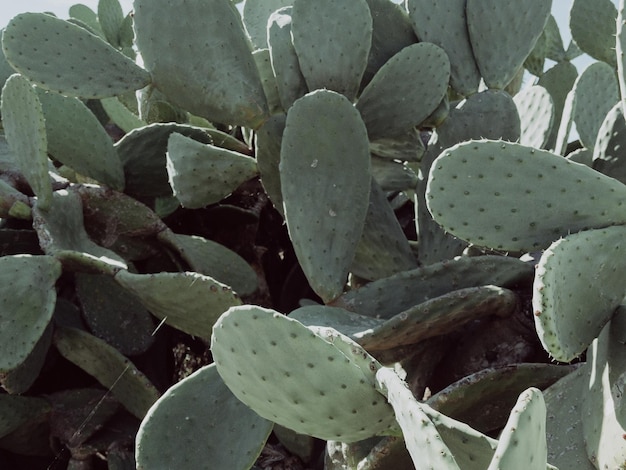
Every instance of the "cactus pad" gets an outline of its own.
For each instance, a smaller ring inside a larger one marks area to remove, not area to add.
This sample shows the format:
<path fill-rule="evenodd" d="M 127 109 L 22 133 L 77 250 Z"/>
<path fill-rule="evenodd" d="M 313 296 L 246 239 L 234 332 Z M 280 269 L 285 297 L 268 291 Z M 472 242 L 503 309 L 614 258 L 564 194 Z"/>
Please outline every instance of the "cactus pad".
<path fill-rule="evenodd" d="M 159 397 L 159 392 L 138 368 L 114 348 L 103 341 L 82 330 L 62 327 L 57 329 L 54 334 L 54 343 L 61 355 L 97 379 L 103 386 L 107 387 L 126 409 L 140 419 L 144 417 L 150 407 Z"/>
<path fill-rule="evenodd" d="M 123 287 L 137 296 L 151 313 L 166 323 L 191 335 L 207 339 L 211 337 L 212 326 L 221 314 L 232 306 L 241 305 L 241 301 L 231 288 L 209 277 L 194 272 L 176 273 L 136 274 L 121 270 L 114 278 Z"/>
<path fill-rule="evenodd" d="M 329 89 L 345 95 L 350 100 L 355 100 L 367 63 L 371 45 L 372 29 L 372 20 L 366 0 L 339 1 L 333 0 L 319 0 L 312 2 L 305 0 L 295 0 L 293 4 L 291 33 L 301 70 L 310 91 L 321 89 Z"/>
<path fill-rule="evenodd" d="M 551 2 L 543 0 L 527 0 L 515 2 L 504 2 L 497 0 L 467 0 L 466 12 L 469 35 L 475 58 L 484 81 L 488 87 L 502 89 L 511 81 L 533 49 L 543 31 L 551 12 Z"/>
<path fill-rule="evenodd" d="M 146 470 L 161 468 L 182 468 L 226 470 L 250 468 L 260 453 L 274 424 L 262 418 L 237 399 L 221 379 L 214 364 L 197 371 L 172 387 L 151 407 L 142 423 L 137 435 L 136 446 L 137 470 Z M 180 452 L 186 448 L 191 452 Z"/>
<path fill-rule="evenodd" d="M 109 136 L 96 117 L 78 98 L 66 97 L 53 92 L 44 92 L 40 90 L 39 97 L 44 112 L 49 154 L 58 161 L 70 167 L 81 175 L 92 178 L 116 190 L 122 190 L 124 186 L 124 174 L 122 165 Z"/>
<path fill-rule="evenodd" d="M 557 155 L 518 144 L 499 141 L 482 140 L 463 143 L 444 151 L 433 164 L 427 187 L 427 204 L 433 218 L 452 234 L 477 245 L 513 251 L 533 251 L 546 247 L 554 240 L 569 233 L 626 222 L 626 186 L 583 165 L 571 162 Z"/>
<path fill-rule="evenodd" d="M 422 408 L 423 406 L 414 397 L 404 381 L 392 369 L 380 368 L 376 375 L 379 389 L 386 395 L 389 402 L 394 408 L 396 418 L 402 429 L 407 448 L 417 468 L 424 466 L 428 468 L 444 468 L 452 470 L 461 470 L 450 450 L 445 443 L 434 425 Z"/>
<path fill-rule="evenodd" d="M 308 94 L 296 101 L 289 111 L 281 148 L 280 174 L 286 224 L 299 261 L 314 291 L 327 302 L 341 294 L 356 248 L 355 241 L 361 236 L 368 208 L 370 187 L 370 158 L 366 128 L 358 113 L 345 97 L 332 91 L 320 90 Z"/>
<path fill-rule="evenodd" d="M 564 362 L 569 362 L 584 352 L 594 338 L 598 335 L 626 294 L 626 288 L 621 280 L 621 276 L 626 275 L 626 267 L 622 261 L 626 248 L 622 242 L 626 232 L 626 226 L 616 226 L 603 229 L 585 231 L 570 235 L 553 243 L 543 254 L 537 268 L 534 285 L 533 304 L 536 328 L 545 349 L 555 358 Z"/>
<path fill-rule="evenodd" d="M 44 13 L 23 13 L 13 18 L 6 27 L 3 36 L 3 49 L 7 59 L 15 69 L 26 76 L 42 88 L 67 95 L 85 98 L 100 98 L 118 95 L 145 87 L 150 83 L 150 74 L 144 70 L 99 37 L 76 25 Z"/>
<path fill-rule="evenodd" d="M 37 93 L 28 80 L 19 74 L 14 74 L 8 79 L 3 88 L 1 105 L 2 121 L 8 143 L 16 156 L 18 165 L 37 196 L 39 207 L 47 209 L 52 201 L 52 189 L 48 173 L 47 140 L 43 111 Z"/>
<path fill-rule="evenodd" d="M 529 388 L 520 395 L 507 423 L 501 434 L 496 450 L 488 470 L 508 469 L 513 470 L 545 470 L 547 466 L 546 421 L 546 409 L 543 396 L 537 388 Z"/>
<path fill-rule="evenodd" d="M 370 140 L 402 135 L 428 118 L 438 107 L 447 89 L 450 75 L 450 64 L 446 53 L 436 45 L 428 43 L 420 43 L 405 47 L 382 66 L 362 93 L 356 105 L 365 122 Z"/>
<path fill-rule="evenodd" d="M 355 345 L 350 348 L 339 347 L 317 335 L 300 323 L 273 311 L 254 306 L 243 306 L 230 309 L 219 319 L 214 328 L 211 347 L 218 371 L 227 385 L 238 398 L 262 416 L 295 431 L 324 439 L 352 442 L 388 432 L 394 423 L 393 411 L 385 402 L 385 398 L 376 391 L 374 376 L 380 365 L 362 349 Z"/>
<path fill-rule="evenodd" d="M 0 372 L 6 372 L 15 368 L 26 359 L 44 332 L 52 316 L 56 300 L 55 284 L 61 273 L 61 264 L 52 257 L 45 256 L 16 255 L 0 257 L 0 266 L 2 293 L 0 304 L 0 321 L 3 331 L 3 340 L 0 346 Z"/>
<path fill-rule="evenodd" d="M 169 137 L 166 158 L 166 167 L 168 171 L 170 184 L 173 188 L 174 194 L 183 206 L 191 209 L 203 207 L 218 202 L 227 196 L 243 183 L 257 175 L 257 166 L 254 158 L 208 144 L 204 144 L 178 133 L 174 133 Z"/>
<path fill-rule="evenodd" d="M 449 57 L 451 70 L 450 79 L 450 85 L 457 92 L 464 96 L 468 96 L 477 91 L 480 81 L 480 73 L 477 67 L 467 29 L 466 10 L 466 0 L 449 0 L 444 3 L 433 0 L 409 0 L 406 5 L 414 28 L 421 40 L 433 43 L 445 50 Z"/>
<path fill-rule="evenodd" d="M 607 114 L 619 99 L 619 87 L 614 69 L 605 63 L 597 62 L 588 67 L 578 78 L 572 89 L 576 96 L 573 109 L 573 118 L 582 143 L 586 148 L 593 149 L 601 125 Z"/>
<path fill-rule="evenodd" d="M 150 72 L 156 85 L 171 101 L 192 113 L 220 123 L 243 125 L 254 128 L 259 127 L 268 116 L 268 108 L 256 65 L 252 56 L 250 45 L 235 5 L 229 0 L 192 1 L 181 3 L 173 3 L 168 0 L 134 0 L 136 41 L 146 67 Z M 172 18 L 184 18 L 184 21 L 172 21 Z"/>

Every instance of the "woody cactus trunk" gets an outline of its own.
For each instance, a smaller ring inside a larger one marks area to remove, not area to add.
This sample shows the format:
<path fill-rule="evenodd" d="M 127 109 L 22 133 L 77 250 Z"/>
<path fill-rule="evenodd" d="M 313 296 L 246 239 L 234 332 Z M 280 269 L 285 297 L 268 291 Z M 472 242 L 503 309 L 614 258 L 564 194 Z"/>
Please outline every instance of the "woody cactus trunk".
<path fill-rule="evenodd" d="M 387 0 L 249 0 L 237 5 L 229 0 L 136 0 L 128 15 L 116 0 L 100 0 L 96 11 L 80 3 L 70 8 L 68 20 L 45 13 L 20 13 L 2 30 L 0 179 L 0 467 L 38 469 L 385 469 L 626 469 L 626 409 L 622 404 L 626 319 L 626 146 L 623 0 L 617 9 L 607 0 L 574 0 L 570 14 L 571 43 L 565 48 L 548 0 L 407 0 L 402 6 Z M 596 61 L 580 74 L 571 61 L 584 53 Z"/>

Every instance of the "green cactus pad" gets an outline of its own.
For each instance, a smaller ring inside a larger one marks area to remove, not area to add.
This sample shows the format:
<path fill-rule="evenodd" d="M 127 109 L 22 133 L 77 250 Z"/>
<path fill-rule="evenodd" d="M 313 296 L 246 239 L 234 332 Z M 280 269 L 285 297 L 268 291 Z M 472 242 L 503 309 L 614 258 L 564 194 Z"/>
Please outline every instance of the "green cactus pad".
<path fill-rule="evenodd" d="M 513 78 L 533 49 L 543 31 L 551 12 L 551 2 L 543 0 L 527 0 L 515 2 L 502 2 L 498 0 L 467 0 L 466 13 L 468 30 L 472 48 L 478 67 L 485 82 L 489 88 L 503 89 Z M 501 53 L 497 53 L 493 46 L 497 44 L 497 50 Z"/>
<path fill-rule="evenodd" d="M 623 436 L 626 432 L 626 414 L 623 404 L 624 373 L 626 372 L 626 351 L 624 347 L 626 309 L 622 306 L 616 311 L 612 320 L 607 324 L 598 337 L 592 344 L 587 353 L 587 383 L 583 385 L 581 413 L 582 419 L 582 431 L 588 458 L 599 468 L 621 468 L 626 460 L 626 441 Z"/>
<path fill-rule="evenodd" d="M 48 353 L 52 340 L 53 327 L 51 321 L 31 351 L 21 364 L 8 372 L 0 375 L 0 381 L 2 388 L 10 394 L 23 394 L 29 390 L 41 373 L 47 358 Z"/>
<path fill-rule="evenodd" d="M 47 140 L 44 117 L 41 104 L 35 90 L 27 79 L 18 74 L 14 74 L 6 82 L 3 88 L 2 97 L 0 108 L 2 115 L 2 122 L 8 143 L 16 158 L 18 166 L 38 198 L 38 205 L 45 209 L 49 207 L 52 201 L 52 189 L 48 173 Z"/>
<path fill-rule="evenodd" d="M 48 254 L 55 256 L 65 265 L 73 269 L 89 272 L 99 272 L 113 274 L 120 269 L 126 269 L 126 262 L 117 254 L 94 243 L 88 236 L 84 228 L 81 198 L 74 191 L 60 190 L 54 193 L 53 202 L 49 210 L 44 211 L 37 204 L 33 210 L 33 225 L 38 235 L 42 249 Z"/>
<path fill-rule="evenodd" d="M 352 442 L 388 432 L 394 423 L 393 410 L 385 403 L 385 399 L 376 391 L 374 375 L 380 365 L 361 348 L 352 347 L 353 352 L 338 347 L 320 337 L 296 320 L 292 320 L 274 311 L 254 306 L 242 306 L 231 309 L 220 318 L 214 328 L 211 348 L 218 371 L 235 396 L 262 416 L 295 431 L 324 439 Z"/>
<path fill-rule="evenodd" d="M 576 105 L 576 94 L 572 88 L 567 95 L 563 107 L 563 111 L 559 128 L 557 133 L 554 147 L 554 151 L 556 154 L 565 155 L 567 151 L 567 147 L 573 121 L 574 110 Z"/>
<path fill-rule="evenodd" d="M 626 114 L 626 45 L 626 4 L 620 2 L 617 14 L 616 23 L 617 27 L 616 38 L 615 51 L 617 59 L 617 72 L 621 101 L 624 108 L 624 113 Z"/>
<path fill-rule="evenodd" d="M 360 334 L 370 329 L 376 328 L 383 324 L 384 320 L 354 313 L 337 307 L 332 307 L 324 305 L 309 305 L 298 308 L 289 314 L 289 318 L 297 320 L 307 326 L 312 327 L 329 327 L 334 329 L 358 342 L 355 335 Z"/>
<path fill-rule="evenodd" d="M 490 256 L 463 257 L 430 265 L 372 282 L 360 288 L 348 292 L 334 302 L 335 306 L 369 316 L 387 319 L 421 303 L 459 289 L 489 285 L 507 287 L 530 281 L 534 272 L 532 265 L 511 257 Z"/>
<path fill-rule="evenodd" d="M 383 138 L 370 142 L 370 150 L 372 154 L 379 157 L 393 160 L 397 160 L 405 162 L 419 162 L 422 158 L 426 150 L 418 130 L 412 128 L 402 135 L 388 138 Z"/>
<path fill-rule="evenodd" d="M 255 50 L 252 54 L 256 64 L 268 105 L 270 114 L 282 113 L 283 107 L 281 103 L 277 81 L 272 68 L 270 51 L 266 48 Z"/>
<path fill-rule="evenodd" d="M 547 410 L 546 429 L 548 452 L 548 460 L 561 469 L 569 469 L 592 470 L 596 468 L 587 458 L 582 430 L 581 413 L 581 394 L 585 393 L 587 388 L 586 371 L 587 365 L 583 365 L 543 391 L 544 398 Z"/>
<path fill-rule="evenodd" d="M 268 19 L 267 32 L 272 68 L 275 76 L 281 103 L 284 110 L 288 110 L 293 104 L 295 100 L 306 94 L 308 90 L 306 82 L 301 70 L 291 37 L 291 16 L 292 6 L 276 10 Z"/>
<path fill-rule="evenodd" d="M 141 119 L 124 105 L 117 97 L 111 97 L 109 98 L 105 98 L 100 101 L 105 111 L 111 120 L 115 124 L 126 133 L 138 128 L 146 126 L 148 124 Z"/>
<path fill-rule="evenodd" d="M 110 44 L 117 48 L 121 45 L 120 32 L 125 17 L 121 6 L 118 0 L 99 0 L 97 10 L 98 21 L 107 40 Z"/>
<path fill-rule="evenodd" d="M 254 49 L 263 49 L 268 47 L 268 32 L 272 14 L 278 10 L 292 5 L 293 0 L 246 0 L 243 2 L 242 15 L 243 23 L 250 39 Z"/>
<path fill-rule="evenodd" d="M 367 0 L 372 20 L 373 29 L 371 46 L 367 65 L 362 82 L 361 87 L 366 86 L 381 67 L 393 56 L 409 45 L 418 42 L 408 15 L 403 7 L 387 0 Z"/>
<path fill-rule="evenodd" d="M 421 162 L 420 169 L 421 177 L 418 182 L 416 194 L 416 217 L 420 249 L 419 254 L 420 262 L 425 265 L 449 259 L 461 254 L 467 243 L 446 233 L 433 219 L 427 208 L 425 192 L 432 162 L 446 148 L 470 139 L 489 138 L 516 141 L 520 138 L 520 120 L 515 103 L 508 93 L 500 90 L 485 90 L 451 106 L 449 116 L 437 129 Z"/>
<path fill-rule="evenodd" d="M 395 161 L 390 159 L 372 155 L 371 164 L 371 170 L 373 178 L 385 192 L 394 192 L 398 191 L 411 190 L 416 187 L 418 180 L 418 176 L 414 170 L 408 165 L 400 161 Z"/>
<path fill-rule="evenodd" d="M 369 351 L 378 350 L 386 350 L 400 346 L 414 344 L 429 338 L 446 334 L 472 321 L 488 315 L 509 316 L 518 306 L 517 296 L 511 291 L 493 286 L 484 286 L 458 290 L 442 296 L 431 299 L 396 315 L 377 327 L 355 334 L 355 340 Z"/>
<path fill-rule="evenodd" d="M 144 419 L 137 434 L 136 444 L 137 470 L 150 470 L 160 468 L 176 468 L 228 470 L 250 468 L 258 457 L 274 424 L 262 418 L 238 400 L 224 383 L 218 373 L 215 364 L 202 368 L 169 389 L 151 408 Z M 186 448 L 191 452 L 180 452 Z"/>
<path fill-rule="evenodd" d="M 466 424 L 451 418 L 437 411 L 426 404 L 420 404 L 420 408 L 435 426 L 445 444 L 449 447 L 456 461 L 462 470 L 484 470 L 491 460 L 497 445 L 498 441 L 472 428 Z"/>
<path fill-rule="evenodd" d="M 613 68 L 616 68 L 615 40 L 617 11 L 613 2 L 609 0 L 574 0 L 570 11 L 569 24 L 573 39 L 581 50 L 596 59 L 607 63 Z"/>
<path fill-rule="evenodd" d="M 0 97 L 2 92 L 1 90 L 5 83 L 8 78 L 16 72 L 6 59 L 2 50 L 2 34 L 0 34 Z"/>
<path fill-rule="evenodd" d="M 169 245 L 180 254 L 194 271 L 213 278 L 231 287 L 240 296 L 250 295 L 256 290 L 258 285 L 256 272 L 241 256 L 218 243 L 201 237 L 177 234 L 168 230 L 160 233 L 158 238 Z"/>
<path fill-rule="evenodd" d="M 615 105 L 607 115 L 600 128 L 592 154 L 592 164 L 593 168 L 601 172 L 626 184 L 626 161 L 620 149 L 626 148 L 626 121 L 624 117 L 622 102 Z"/>
<path fill-rule="evenodd" d="M 477 245 L 513 251 L 534 251 L 546 247 L 553 241 L 572 232 L 622 223 L 626 220 L 626 186 L 583 165 L 571 162 L 555 154 L 514 143 L 482 140 L 462 143 L 443 152 L 433 164 L 427 187 L 427 205 L 434 219 L 452 234 Z"/>
<path fill-rule="evenodd" d="M 358 243 L 353 261 L 350 268 L 351 272 L 364 279 L 373 280 L 387 277 L 400 272 L 417 268 L 417 262 L 412 252 L 407 239 L 383 191 L 373 178 L 370 193 L 370 202 L 362 235 Z"/>
<path fill-rule="evenodd" d="M 71 20 L 77 20 L 87 26 L 88 30 L 93 31 L 97 35 L 104 39 L 104 33 L 98 19 L 96 12 L 84 4 L 75 4 L 69 7 L 69 15 Z"/>
<path fill-rule="evenodd" d="M 0 394 L 0 437 L 6 436 L 28 422 L 37 418 L 43 414 L 49 413 L 51 409 L 49 402 L 42 398 L 22 396 L 14 396 L 6 394 Z"/>
<path fill-rule="evenodd" d="M 562 378 L 576 367 L 551 364 L 531 363 L 520 363 L 501 367 L 484 369 L 463 378 L 457 381 L 435 394 L 427 400 L 428 405 L 441 412 L 485 433 L 489 433 L 500 429 L 504 426 L 515 403 L 521 393 L 529 387 L 546 388 Z"/>
<path fill-rule="evenodd" d="M 193 139 L 177 133 L 172 133 L 168 140 L 166 159 L 166 166 L 169 177 L 169 181 L 175 195 L 183 206 L 191 209 L 204 207 L 220 201 L 231 193 L 244 182 L 255 177 L 258 173 L 256 162 L 253 158 L 208 144 L 204 144 Z"/>
<path fill-rule="evenodd" d="M 27 213 L 30 219 L 30 203 L 28 197 L 3 180 L 0 180 L 0 218 L 16 217 L 14 211 L 16 207 L 28 208 Z"/>
<path fill-rule="evenodd" d="M 576 67 L 569 62 L 563 61 L 555 65 L 544 73 L 539 79 L 537 84 L 544 87 L 550 93 L 554 107 L 554 124 L 551 132 L 545 147 L 547 149 L 554 149 L 560 125 L 567 94 L 571 90 L 578 75 Z"/>
<path fill-rule="evenodd" d="M 589 66 L 578 78 L 573 87 L 575 98 L 573 113 L 573 118 L 582 143 L 586 148 L 593 149 L 601 125 L 607 114 L 619 99 L 619 88 L 614 69 L 605 63 L 598 62 Z"/>
<path fill-rule="evenodd" d="M 533 290 L 533 304 L 536 328 L 544 348 L 557 360 L 568 362 L 582 354 L 594 338 L 598 335 L 626 294 L 626 288 L 621 280 L 621 276 L 626 274 L 626 267 L 622 261 L 626 248 L 621 242 L 626 234 L 626 227 L 616 226 L 603 229 L 585 231 L 570 235 L 553 243 L 543 254 L 537 268 Z"/>
<path fill-rule="evenodd" d="M 306 276 L 314 291 L 327 302 L 341 294 L 348 272 L 356 251 L 356 242 L 361 236 L 368 208 L 371 176 L 369 171 L 370 161 L 367 132 L 359 114 L 345 97 L 332 91 L 319 90 L 308 94 L 296 101 L 289 111 L 281 148 L 280 175 L 286 223 L 296 254 Z"/>
<path fill-rule="evenodd" d="M 138 297 L 151 313 L 166 323 L 191 335 L 206 339 L 210 338 L 213 325 L 222 313 L 232 306 L 241 305 L 241 301 L 229 286 L 220 283 L 209 277 L 194 272 L 176 273 L 136 274 L 125 271 L 121 271 L 116 274 L 115 279 L 120 285 Z"/>
<path fill-rule="evenodd" d="M 370 140 L 402 135 L 425 120 L 439 105 L 447 89 L 450 75 L 450 65 L 446 53 L 436 45 L 428 43 L 419 43 L 404 48 L 383 65 L 363 91 L 356 105 L 365 122 Z"/>
<path fill-rule="evenodd" d="M 262 185 L 274 206 L 283 216 L 283 201 L 279 168 L 282 138 L 286 122 L 286 115 L 280 114 L 271 117 L 256 133 L 255 144 L 255 154 Z"/>
<path fill-rule="evenodd" d="M 172 102 L 194 114 L 219 123 L 243 125 L 253 128 L 259 127 L 268 117 L 268 109 L 258 71 L 251 53 L 250 45 L 235 5 L 229 0 L 213 0 L 198 2 L 173 3 L 168 0 L 134 0 L 134 20 L 137 44 L 146 67 L 150 72 L 156 85 Z M 182 21 L 171 21 L 177 17 Z"/>
<path fill-rule="evenodd" d="M 113 346 L 123 354 L 132 356 L 143 353 L 151 346 L 154 341 L 153 333 L 155 325 L 149 312 L 144 308 L 139 299 L 120 287 L 111 277 L 104 275 L 77 273 L 75 278 L 76 288 L 76 293 L 82 307 L 83 317 L 93 334 Z"/>
<path fill-rule="evenodd" d="M 393 407 L 399 424 L 402 429 L 407 448 L 417 468 L 433 468 L 460 469 L 451 451 L 444 442 L 436 427 L 423 410 L 421 405 L 414 397 L 404 381 L 392 369 L 380 368 L 376 375 L 378 386 L 382 393 L 386 395 L 389 402 Z"/>
<path fill-rule="evenodd" d="M 446 148 L 468 140 L 485 138 L 507 140 L 513 142 L 519 140 L 521 129 L 520 119 L 515 102 L 507 92 L 499 90 L 486 90 L 475 94 L 460 102 L 452 105 L 448 119 L 437 129 L 440 145 Z"/>
<path fill-rule="evenodd" d="M 550 94 L 546 89 L 540 86 L 532 86 L 526 88 L 514 96 L 513 99 L 517 107 L 521 123 L 521 132 L 520 143 L 529 147 L 544 148 L 548 142 L 555 121 L 554 120 L 555 111 Z"/>
<path fill-rule="evenodd" d="M 505 469 L 515 470 L 545 470 L 547 466 L 546 421 L 546 409 L 543 396 L 537 388 L 529 388 L 520 395 L 507 423 L 500 436 L 497 449 L 487 470 L 495 470 Z"/>
<path fill-rule="evenodd" d="M 524 63 L 524 67 L 534 75 L 541 77 L 544 71 L 545 59 L 551 59 L 558 63 L 565 61 L 565 56 L 566 52 L 564 48 L 558 25 L 553 15 L 550 15 L 542 34 L 538 40 L 534 48 Z"/>
<path fill-rule="evenodd" d="M 94 114 L 78 99 L 40 90 L 38 96 L 43 108 L 48 144 L 48 152 L 53 158 L 83 175 L 91 178 L 117 190 L 122 190 L 124 186 L 124 174 L 121 162 L 116 152 L 111 139 Z"/>
<path fill-rule="evenodd" d="M 343 94 L 351 101 L 355 99 L 368 61 L 373 28 L 371 15 L 366 0 L 354 0 L 350 2 L 339 2 L 331 0 L 319 0 L 312 2 L 305 0 L 295 0 L 293 4 L 291 33 L 301 70 L 310 91 L 321 89 L 329 89 Z"/>
<path fill-rule="evenodd" d="M 139 419 L 143 418 L 151 406 L 159 397 L 159 392 L 137 367 L 114 348 L 103 341 L 81 330 L 61 327 L 56 329 L 54 336 L 54 343 L 60 354 L 92 376 L 112 393 L 125 408 Z"/>
<path fill-rule="evenodd" d="M 2 293 L 0 304 L 0 322 L 3 326 L 3 339 L 0 345 L 0 372 L 7 372 L 15 368 L 25 360 L 43 334 L 53 314 L 56 298 L 55 284 L 61 273 L 61 264 L 52 257 L 45 256 L 16 255 L 0 257 L 0 266 Z"/>
<path fill-rule="evenodd" d="M 133 130 L 127 134 L 115 145 L 120 159 L 123 163 L 126 183 L 125 192 L 130 195 L 138 198 L 170 196 L 173 192 L 168 182 L 168 176 L 166 166 L 166 156 L 168 140 L 171 134 L 175 132 L 207 144 L 214 143 L 206 129 L 192 126 L 172 123 L 157 123 Z"/>
<path fill-rule="evenodd" d="M 6 27 L 3 36 L 3 49 L 7 59 L 15 69 L 44 89 L 82 98 L 100 98 L 118 95 L 145 87 L 151 80 L 150 75 L 121 53 L 97 36 L 78 26 L 44 13 L 23 13 L 13 18 Z"/>
<path fill-rule="evenodd" d="M 457 92 L 465 97 L 477 92 L 481 77 L 475 61 L 467 27 L 466 12 L 466 0 L 449 0 L 444 3 L 433 0 L 409 0 L 406 5 L 414 28 L 420 40 L 436 44 L 446 52 L 450 59 L 450 85 Z"/>

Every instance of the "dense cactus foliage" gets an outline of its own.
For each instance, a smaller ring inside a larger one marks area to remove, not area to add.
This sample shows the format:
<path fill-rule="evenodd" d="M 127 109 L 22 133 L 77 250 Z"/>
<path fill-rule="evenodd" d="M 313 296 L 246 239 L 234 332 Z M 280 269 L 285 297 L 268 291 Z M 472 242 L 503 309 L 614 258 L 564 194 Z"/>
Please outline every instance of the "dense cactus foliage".
<path fill-rule="evenodd" d="M 622 404 L 626 295 L 626 221 L 624 21 L 625 2 L 574 0 L 570 20 L 573 41 L 566 49 L 546 0 L 407 0 L 402 6 L 387 0 L 247 0 L 239 6 L 229 0 L 135 0 L 132 14 L 125 15 L 117 0 L 100 0 L 96 12 L 81 4 L 71 7 L 67 21 L 45 13 L 22 13 L 11 20 L 1 35 L 0 239 L 0 467 L 16 469 L 268 469 L 281 459 L 280 468 L 343 469 L 597 469 L 626 467 L 626 411 Z M 584 52 L 597 60 L 579 75 L 570 61 Z M 578 139 L 568 141 L 575 123 Z"/>

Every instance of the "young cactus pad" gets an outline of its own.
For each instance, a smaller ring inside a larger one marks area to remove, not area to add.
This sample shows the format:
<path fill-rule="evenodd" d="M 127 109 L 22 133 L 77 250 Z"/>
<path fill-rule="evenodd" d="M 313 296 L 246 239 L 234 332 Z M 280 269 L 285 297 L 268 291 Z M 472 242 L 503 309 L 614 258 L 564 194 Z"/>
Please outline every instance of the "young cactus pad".
<path fill-rule="evenodd" d="M 509 142 L 482 140 L 461 143 L 443 152 L 433 163 L 426 190 L 428 207 L 434 219 L 453 235 L 480 246 L 513 251 L 534 251 L 546 247 L 553 241 L 570 233 L 591 228 L 598 228 L 626 222 L 626 186 L 614 179 L 601 174 L 584 165 L 574 163 L 552 153 Z"/>
<path fill-rule="evenodd" d="M 272 310 L 254 306 L 242 306 L 229 309 L 214 326 L 211 348 L 218 371 L 235 396 L 265 418 L 303 434 L 308 434 L 322 439 L 352 442 L 388 432 L 395 422 L 392 409 L 375 389 L 375 372 L 381 366 L 367 352 L 346 338 L 340 348 L 319 336 L 302 324 Z M 351 350 L 343 346 L 348 343 L 352 343 Z"/>
<path fill-rule="evenodd" d="M 289 110 L 281 148 L 280 175 L 286 223 L 297 257 L 312 288 L 326 303 L 341 295 L 356 250 L 357 242 L 361 236 L 368 209 L 370 188 L 370 156 L 366 128 L 358 112 L 343 95 L 327 90 L 318 90 L 298 99 Z"/>
<path fill-rule="evenodd" d="M 592 341 L 598 335 L 626 294 L 626 287 L 622 281 L 626 273 L 626 246 L 624 242 L 626 227 L 616 226 L 603 229 L 585 231 L 570 235 L 553 243 L 543 254 L 537 267 L 533 290 L 533 306 L 536 329 L 545 349 L 557 360 L 568 362 L 583 353 Z"/>

